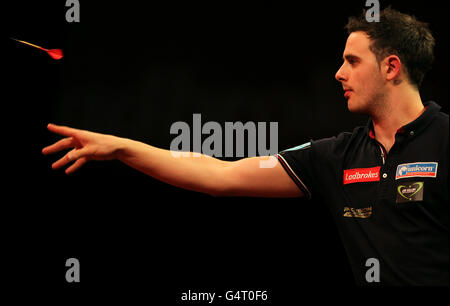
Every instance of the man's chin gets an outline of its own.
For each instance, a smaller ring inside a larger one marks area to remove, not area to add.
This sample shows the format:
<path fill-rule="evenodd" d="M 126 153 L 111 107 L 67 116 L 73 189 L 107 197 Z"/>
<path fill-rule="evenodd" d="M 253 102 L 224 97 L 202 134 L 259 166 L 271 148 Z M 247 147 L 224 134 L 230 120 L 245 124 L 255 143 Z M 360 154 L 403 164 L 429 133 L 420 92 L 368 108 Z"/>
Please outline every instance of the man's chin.
<path fill-rule="evenodd" d="M 350 98 L 347 103 L 348 110 L 352 113 L 359 114 L 367 114 L 368 112 L 368 110 L 364 107 L 362 105 L 358 105 L 355 101 L 351 101 L 351 98 Z"/>

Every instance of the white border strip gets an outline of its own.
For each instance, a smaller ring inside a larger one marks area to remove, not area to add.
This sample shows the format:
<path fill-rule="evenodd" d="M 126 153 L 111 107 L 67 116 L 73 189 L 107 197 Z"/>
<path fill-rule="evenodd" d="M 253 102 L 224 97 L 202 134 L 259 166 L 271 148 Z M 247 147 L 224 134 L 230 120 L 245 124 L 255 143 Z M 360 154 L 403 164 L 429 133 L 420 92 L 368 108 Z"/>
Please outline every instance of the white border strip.
<path fill-rule="evenodd" d="M 288 163 L 284 158 L 284 157 L 279 154 L 276 155 L 278 156 L 282 159 L 289 169 L 289 170 L 301 184 L 304 189 L 308 192 L 307 196 L 310 200 L 312 197 L 311 192 L 309 190 L 306 186 L 300 179 L 297 175 L 292 169 Z"/>

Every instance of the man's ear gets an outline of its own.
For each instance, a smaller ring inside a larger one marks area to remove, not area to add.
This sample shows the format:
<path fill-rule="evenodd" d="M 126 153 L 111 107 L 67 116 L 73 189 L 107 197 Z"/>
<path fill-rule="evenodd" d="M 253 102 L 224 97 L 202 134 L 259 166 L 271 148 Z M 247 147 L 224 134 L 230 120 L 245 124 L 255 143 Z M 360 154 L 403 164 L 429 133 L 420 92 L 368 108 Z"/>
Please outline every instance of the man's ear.
<path fill-rule="evenodd" d="M 402 63 L 399 57 L 395 55 L 390 55 L 383 60 L 385 69 L 386 76 L 386 80 L 391 81 L 393 80 L 395 84 L 399 84 L 401 81 L 401 73 Z"/>

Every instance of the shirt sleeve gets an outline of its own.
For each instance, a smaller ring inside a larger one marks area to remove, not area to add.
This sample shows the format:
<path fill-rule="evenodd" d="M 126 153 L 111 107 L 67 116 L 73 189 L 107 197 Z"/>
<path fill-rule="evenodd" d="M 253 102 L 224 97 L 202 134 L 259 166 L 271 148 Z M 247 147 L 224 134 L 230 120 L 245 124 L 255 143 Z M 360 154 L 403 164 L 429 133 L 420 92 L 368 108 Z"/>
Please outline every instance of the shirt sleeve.
<path fill-rule="evenodd" d="M 312 140 L 299 146 L 295 147 L 279 152 L 276 156 L 286 172 L 307 198 L 310 199 L 317 193 L 333 186 L 339 186 L 340 170 L 342 167 L 343 156 L 345 151 L 346 141 L 349 135 L 348 133 L 342 133 L 335 137 L 328 138 L 317 140 Z"/>

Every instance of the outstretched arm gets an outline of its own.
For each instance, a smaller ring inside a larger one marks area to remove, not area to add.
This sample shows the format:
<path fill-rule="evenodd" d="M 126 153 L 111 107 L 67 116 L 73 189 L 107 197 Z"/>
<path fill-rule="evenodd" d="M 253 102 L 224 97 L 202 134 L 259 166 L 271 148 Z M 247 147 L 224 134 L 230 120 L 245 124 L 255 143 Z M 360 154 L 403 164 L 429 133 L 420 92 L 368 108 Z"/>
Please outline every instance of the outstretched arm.
<path fill-rule="evenodd" d="M 261 162 L 265 162 L 276 157 L 251 157 L 232 162 L 224 161 L 201 154 L 188 152 L 177 155 L 170 151 L 154 147 L 140 142 L 114 136 L 49 124 L 48 129 L 53 132 L 67 137 L 41 150 L 43 154 L 50 154 L 67 149 L 72 149 L 63 157 L 51 165 L 54 170 L 63 167 L 69 163 L 73 162 L 66 170 L 67 174 L 73 173 L 89 160 L 108 160 L 117 159 L 142 172 L 157 179 L 175 186 L 216 196 L 246 196 L 269 197 L 295 197 L 302 196 L 302 193 L 277 161 L 274 167 L 268 168 L 260 168 Z"/>

